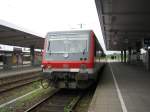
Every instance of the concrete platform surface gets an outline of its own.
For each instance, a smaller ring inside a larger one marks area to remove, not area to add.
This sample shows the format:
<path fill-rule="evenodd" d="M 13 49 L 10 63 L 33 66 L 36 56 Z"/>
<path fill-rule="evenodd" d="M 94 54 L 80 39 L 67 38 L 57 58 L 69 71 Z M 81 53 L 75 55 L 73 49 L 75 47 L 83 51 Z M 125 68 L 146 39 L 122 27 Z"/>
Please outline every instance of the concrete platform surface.
<path fill-rule="evenodd" d="M 101 78 L 90 106 L 89 108 L 89 112 L 150 112 L 150 72 L 148 72 L 139 66 L 137 66 L 126 64 L 114 62 L 114 63 L 107 64 L 105 68 L 104 67 L 103 75 Z"/>
<path fill-rule="evenodd" d="M 110 68 L 109 68 L 108 64 L 107 64 L 104 69 L 100 77 L 100 81 L 99 82 L 96 90 L 91 103 L 89 109 L 89 111 L 87 112 L 122 112 L 121 105 L 119 101 L 116 89 L 114 83 L 113 78 L 111 74 Z"/>
<path fill-rule="evenodd" d="M 27 67 L 19 68 L 8 70 L 1 70 L 0 73 L 0 78 L 8 77 L 16 75 L 24 74 L 25 73 L 38 72 L 42 71 L 41 67 L 33 67 L 29 66 Z"/>

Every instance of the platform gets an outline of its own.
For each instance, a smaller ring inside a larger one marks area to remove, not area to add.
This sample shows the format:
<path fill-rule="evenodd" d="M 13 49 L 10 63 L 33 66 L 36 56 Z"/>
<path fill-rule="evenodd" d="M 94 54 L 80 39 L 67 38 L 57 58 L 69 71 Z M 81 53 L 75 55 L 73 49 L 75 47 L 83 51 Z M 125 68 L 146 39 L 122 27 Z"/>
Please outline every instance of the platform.
<path fill-rule="evenodd" d="M 9 70 L 1 70 L 0 73 L 0 78 L 8 77 L 12 76 L 19 75 L 27 73 L 38 72 L 42 71 L 41 67 L 38 67 L 28 66 L 26 67 L 22 67 L 16 68 Z"/>
<path fill-rule="evenodd" d="M 114 63 L 107 64 L 105 68 L 104 69 L 102 76 L 98 85 L 95 93 L 90 106 L 89 108 L 89 112 L 150 112 L 150 72 L 148 72 L 143 68 L 142 68 L 139 66 L 137 66 L 126 64 L 114 62 Z"/>

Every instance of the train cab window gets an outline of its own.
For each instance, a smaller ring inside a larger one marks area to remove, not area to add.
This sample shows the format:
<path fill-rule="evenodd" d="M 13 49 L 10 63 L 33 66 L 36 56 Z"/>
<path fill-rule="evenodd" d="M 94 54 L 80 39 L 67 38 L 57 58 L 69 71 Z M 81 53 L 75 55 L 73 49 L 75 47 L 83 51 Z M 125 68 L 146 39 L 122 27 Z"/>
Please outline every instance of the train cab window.
<path fill-rule="evenodd" d="M 72 36 L 68 38 L 65 37 L 67 36 L 60 36 L 62 37 L 51 38 L 48 40 L 47 53 L 49 52 L 54 53 L 81 53 L 85 54 L 85 52 L 88 52 L 88 38 L 80 36 L 82 37 L 78 38 L 77 38 L 73 36 Z"/>

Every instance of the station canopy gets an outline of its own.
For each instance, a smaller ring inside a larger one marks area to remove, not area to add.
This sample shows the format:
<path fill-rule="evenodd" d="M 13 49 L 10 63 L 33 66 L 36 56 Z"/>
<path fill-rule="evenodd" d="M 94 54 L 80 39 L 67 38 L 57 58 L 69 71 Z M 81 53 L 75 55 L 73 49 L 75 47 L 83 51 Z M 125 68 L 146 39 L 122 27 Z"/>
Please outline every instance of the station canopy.
<path fill-rule="evenodd" d="M 2 20 L 0 20 L 0 44 L 9 45 L 15 46 L 26 47 L 31 48 L 29 47 L 34 46 L 34 48 L 39 49 L 43 49 L 44 43 L 44 38 L 41 36 L 39 36 L 34 33 L 30 33 L 30 31 L 28 31 L 22 28 L 18 27 L 17 26 Z"/>
<path fill-rule="evenodd" d="M 138 47 L 142 48 L 143 46 L 143 40 L 146 39 L 150 39 L 150 0 L 95 0 L 96 5 L 99 18 L 103 35 L 107 51 L 108 50 L 117 50 L 115 51 L 123 50 L 131 48 L 134 49 Z"/>

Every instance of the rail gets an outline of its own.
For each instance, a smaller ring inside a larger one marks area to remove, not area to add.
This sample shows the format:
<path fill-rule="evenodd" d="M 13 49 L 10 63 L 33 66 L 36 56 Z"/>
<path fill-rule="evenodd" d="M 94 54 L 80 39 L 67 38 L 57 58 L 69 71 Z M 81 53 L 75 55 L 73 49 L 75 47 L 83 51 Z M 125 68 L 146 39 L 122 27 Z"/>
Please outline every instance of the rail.
<path fill-rule="evenodd" d="M 52 111 L 59 112 L 72 112 L 73 109 L 79 101 L 83 95 L 81 91 L 80 92 L 76 90 L 66 90 L 60 89 L 62 90 L 57 90 L 56 92 L 52 94 L 48 97 L 42 100 L 36 104 L 32 106 L 32 107 L 25 111 L 23 112 L 34 112 L 39 111 L 54 112 Z"/>

